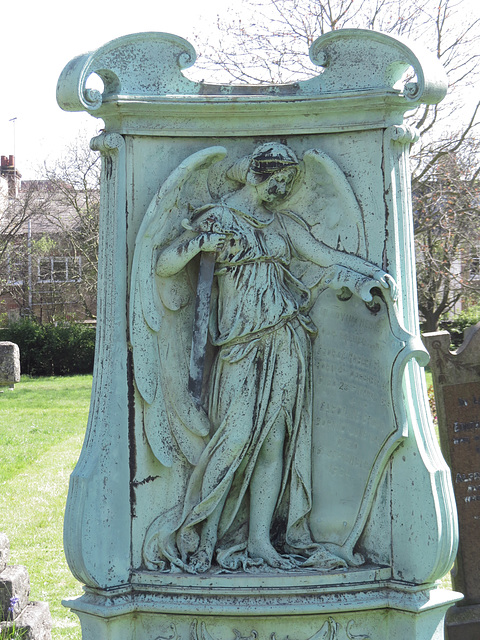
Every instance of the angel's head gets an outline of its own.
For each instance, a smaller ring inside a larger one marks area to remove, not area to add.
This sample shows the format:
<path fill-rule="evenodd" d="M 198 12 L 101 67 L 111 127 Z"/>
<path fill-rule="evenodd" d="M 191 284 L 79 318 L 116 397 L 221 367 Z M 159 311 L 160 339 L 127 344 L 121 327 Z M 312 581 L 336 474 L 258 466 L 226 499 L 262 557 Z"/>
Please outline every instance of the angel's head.
<path fill-rule="evenodd" d="M 259 145 L 251 155 L 245 157 L 236 162 L 226 175 L 239 182 L 255 187 L 260 200 L 267 203 L 282 199 L 289 195 L 299 170 L 298 160 L 294 152 L 285 145 L 274 142 Z"/>

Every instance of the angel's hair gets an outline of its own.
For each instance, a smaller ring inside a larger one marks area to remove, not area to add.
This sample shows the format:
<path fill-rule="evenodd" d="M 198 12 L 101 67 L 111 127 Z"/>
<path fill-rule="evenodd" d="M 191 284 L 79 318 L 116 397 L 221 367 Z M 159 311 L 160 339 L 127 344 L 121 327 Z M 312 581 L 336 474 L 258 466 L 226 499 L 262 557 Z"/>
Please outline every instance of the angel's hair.
<path fill-rule="evenodd" d="M 298 171 L 299 165 L 298 160 L 294 152 L 285 145 L 274 142 L 270 142 L 258 146 L 251 155 L 242 157 L 233 164 L 227 171 L 227 177 L 237 182 L 244 184 L 259 184 L 267 179 L 276 172 L 289 167 L 295 167 Z"/>

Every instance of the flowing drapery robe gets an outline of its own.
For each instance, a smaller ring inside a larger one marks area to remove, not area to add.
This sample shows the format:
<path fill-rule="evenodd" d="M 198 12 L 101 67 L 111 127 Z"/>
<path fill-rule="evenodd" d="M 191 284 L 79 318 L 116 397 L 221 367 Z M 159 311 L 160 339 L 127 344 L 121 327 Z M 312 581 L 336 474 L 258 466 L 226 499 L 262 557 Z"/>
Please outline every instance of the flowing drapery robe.
<path fill-rule="evenodd" d="M 266 222 L 222 204 L 205 209 L 193 224 L 199 229 L 227 233 L 227 241 L 216 260 L 216 293 L 212 307 L 210 327 L 211 340 L 217 351 L 209 381 L 208 414 L 212 427 L 212 435 L 189 479 L 181 521 L 172 524 L 172 534 L 158 537 L 159 554 L 171 561 L 176 552 L 185 564 L 198 547 L 202 523 L 219 507 L 222 511 L 217 532 L 216 559 L 221 566 L 232 569 L 248 565 L 246 550 L 249 519 L 256 516 L 249 513 L 249 487 L 262 448 L 274 422 L 284 420 L 285 432 L 281 482 L 271 530 L 272 542 L 280 552 L 307 555 L 318 547 L 312 541 L 308 525 L 308 516 L 312 504 L 311 472 L 312 423 L 311 346 L 316 330 L 305 311 L 310 293 L 291 272 L 292 247 L 279 214 L 272 214 Z M 168 515 L 164 515 L 162 527 L 168 529 Z"/>

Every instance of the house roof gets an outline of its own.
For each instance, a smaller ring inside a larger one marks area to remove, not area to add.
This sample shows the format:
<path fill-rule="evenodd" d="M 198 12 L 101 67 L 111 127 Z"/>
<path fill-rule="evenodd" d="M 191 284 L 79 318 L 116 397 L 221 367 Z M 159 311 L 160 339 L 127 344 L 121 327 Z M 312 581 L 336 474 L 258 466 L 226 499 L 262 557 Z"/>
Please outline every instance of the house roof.
<path fill-rule="evenodd" d="M 4 205 L 4 210 L 0 212 L 0 234 L 15 217 L 24 219 L 17 233 L 21 235 L 28 233 L 28 225 L 30 221 L 32 235 L 53 235 L 68 230 L 73 230 L 79 226 L 80 222 L 79 214 L 86 206 L 87 195 L 98 200 L 98 192 L 92 191 L 88 194 L 77 192 L 72 188 L 67 187 L 60 191 L 50 181 L 42 180 L 30 180 L 22 182 L 22 187 L 18 198 L 9 198 Z"/>

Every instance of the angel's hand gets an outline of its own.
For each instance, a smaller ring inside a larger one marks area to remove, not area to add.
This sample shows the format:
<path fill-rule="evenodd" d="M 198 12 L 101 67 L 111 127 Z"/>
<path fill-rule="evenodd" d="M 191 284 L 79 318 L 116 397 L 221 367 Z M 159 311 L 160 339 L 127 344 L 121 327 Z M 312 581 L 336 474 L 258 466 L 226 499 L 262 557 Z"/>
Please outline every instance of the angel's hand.
<path fill-rule="evenodd" d="M 395 300 L 397 296 L 397 284 L 392 276 L 377 267 L 370 268 L 367 273 L 362 273 L 348 268 L 341 265 L 331 265 L 325 272 L 322 280 L 325 285 L 335 290 L 346 288 L 366 302 L 371 302 L 372 298 L 372 289 L 380 287 L 389 290 L 392 299 Z"/>
<path fill-rule="evenodd" d="M 373 279 L 379 283 L 382 288 L 390 290 L 391 297 L 395 301 L 398 296 L 398 287 L 396 281 L 390 274 L 378 268 L 373 271 Z"/>
<path fill-rule="evenodd" d="M 189 228 L 185 233 L 173 243 L 160 252 L 157 260 L 156 269 L 157 276 L 168 277 L 177 273 L 186 266 L 188 262 L 201 252 L 217 252 L 223 247 L 226 241 L 226 235 L 222 233 L 217 233 L 205 232 L 192 237 Z"/>
<path fill-rule="evenodd" d="M 198 249 L 203 252 L 216 252 L 221 250 L 225 244 L 227 237 L 226 233 L 205 232 L 200 234 L 194 239 L 191 241 L 198 243 Z"/>

